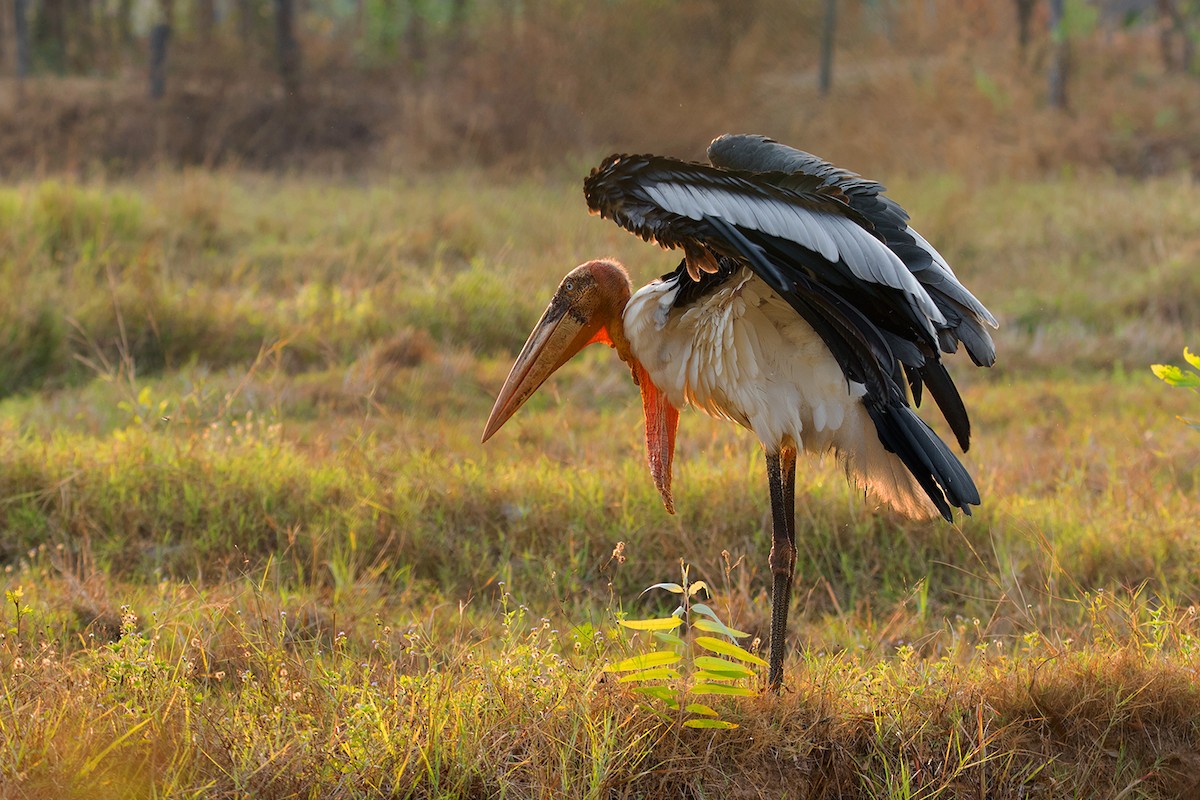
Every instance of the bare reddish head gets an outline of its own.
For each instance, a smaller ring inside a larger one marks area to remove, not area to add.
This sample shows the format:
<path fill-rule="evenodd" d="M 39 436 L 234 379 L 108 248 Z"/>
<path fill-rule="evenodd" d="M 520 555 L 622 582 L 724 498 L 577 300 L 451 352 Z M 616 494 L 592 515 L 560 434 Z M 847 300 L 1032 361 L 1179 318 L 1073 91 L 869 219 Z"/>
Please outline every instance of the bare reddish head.
<path fill-rule="evenodd" d="M 498 395 L 483 432 L 482 442 L 491 438 L 556 370 L 589 344 L 604 343 L 613 347 L 630 368 L 642 391 L 649 464 L 654 481 L 668 511 L 674 513 L 670 487 L 675 435 L 679 414 L 655 386 L 631 352 L 624 331 L 622 314 L 631 295 L 631 286 L 627 273 L 621 265 L 612 260 L 594 260 L 578 266 L 565 276 L 538 323 L 534 327 Z"/>

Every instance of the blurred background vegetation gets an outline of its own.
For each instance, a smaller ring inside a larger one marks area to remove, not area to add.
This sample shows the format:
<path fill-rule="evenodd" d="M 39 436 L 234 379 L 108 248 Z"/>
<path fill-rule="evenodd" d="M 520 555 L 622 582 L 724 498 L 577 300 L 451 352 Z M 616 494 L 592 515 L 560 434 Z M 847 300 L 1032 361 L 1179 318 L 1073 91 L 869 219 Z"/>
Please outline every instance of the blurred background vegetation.
<path fill-rule="evenodd" d="M 124 172 L 152 164 L 321 169 L 338 173 L 406 172 L 468 163 L 510 169 L 547 168 L 607 150 L 645 149 L 698 158 L 711 137 L 728 130 L 765 132 L 871 174 L 949 172 L 984 178 L 1043 176 L 1082 166 L 1145 177 L 1200 165 L 1200 83 L 1194 51 L 1200 28 L 1200 1 L 1184 0 L 607 0 L 41 0 L 1 0 L 0 10 L 0 167 L 6 174 L 65 170 L 84 174 Z"/>

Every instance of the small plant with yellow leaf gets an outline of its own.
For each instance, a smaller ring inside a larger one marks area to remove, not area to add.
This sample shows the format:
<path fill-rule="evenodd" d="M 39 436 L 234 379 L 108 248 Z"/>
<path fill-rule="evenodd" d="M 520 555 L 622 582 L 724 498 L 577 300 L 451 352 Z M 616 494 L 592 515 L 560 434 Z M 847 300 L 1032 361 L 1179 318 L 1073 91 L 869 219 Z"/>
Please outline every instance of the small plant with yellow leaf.
<path fill-rule="evenodd" d="M 750 635 L 727 626 L 709 605 L 700 601 L 702 592 L 711 597 L 712 593 L 705 581 L 689 581 L 689 566 L 681 561 L 681 583 L 656 583 L 643 591 L 663 590 L 679 596 L 680 603 L 670 616 L 650 619 L 617 619 L 625 629 L 650 634 L 648 651 L 606 666 L 604 672 L 621 674 L 620 683 L 635 684 L 633 691 L 663 702 L 667 708 L 678 713 L 684 727 L 720 729 L 736 728 L 737 724 L 720 718 L 720 713 L 701 700 L 713 696 L 757 696 L 758 672 L 753 668 L 768 666 L 765 661 L 737 644 L 737 640 Z"/>
<path fill-rule="evenodd" d="M 1182 388 L 1189 388 L 1194 392 L 1200 393 L 1200 374 L 1174 365 L 1155 364 L 1150 367 L 1156 376 L 1170 385 Z M 1200 371 L 1200 356 L 1185 347 L 1183 354 L 1186 361 Z M 1180 418 L 1193 429 L 1200 430 L 1200 420 Z"/>

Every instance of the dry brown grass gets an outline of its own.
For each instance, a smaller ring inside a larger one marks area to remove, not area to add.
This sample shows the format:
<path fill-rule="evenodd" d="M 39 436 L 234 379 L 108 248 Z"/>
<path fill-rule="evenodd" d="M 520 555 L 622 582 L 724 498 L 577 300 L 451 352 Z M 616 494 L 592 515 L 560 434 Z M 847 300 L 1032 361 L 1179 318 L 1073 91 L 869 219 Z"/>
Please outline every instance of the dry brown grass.
<path fill-rule="evenodd" d="M 870 654 L 802 655 L 782 695 L 715 703 L 738 729 L 713 733 L 679 727 L 599 671 L 601 650 L 572 648 L 573 636 L 507 597 L 489 609 L 479 605 L 466 626 L 459 612 L 385 623 L 386 618 L 420 598 L 407 596 L 394 606 L 371 594 L 372 578 L 361 578 L 329 615 L 257 573 L 207 589 L 123 587 L 141 609 L 122 608 L 119 639 L 70 643 L 53 629 L 63 577 L 46 554 L 36 554 L 23 567 L 25 618 L 0 643 L 0 729 L 8 797 L 124 797 L 151 793 L 168 797 L 464 797 L 497 796 L 654 797 L 714 795 L 735 798 L 1039 798 L 1115 796 L 1182 798 L 1194 796 L 1200 762 L 1197 621 L 1194 611 L 1160 616 L 1127 595 L 1090 602 L 1133 625 L 1134 636 L 1112 626 L 1104 610 L 1075 631 L 1090 642 L 1062 645 L 1028 636 L 1017 648 L 966 635 L 957 654 L 928 659 L 903 646 L 886 660 Z"/>

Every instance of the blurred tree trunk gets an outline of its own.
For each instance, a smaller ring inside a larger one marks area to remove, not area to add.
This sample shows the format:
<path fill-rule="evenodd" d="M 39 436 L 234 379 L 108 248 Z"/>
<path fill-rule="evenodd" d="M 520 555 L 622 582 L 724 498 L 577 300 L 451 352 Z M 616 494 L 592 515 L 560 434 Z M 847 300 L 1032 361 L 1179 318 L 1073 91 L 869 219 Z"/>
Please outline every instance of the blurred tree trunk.
<path fill-rule="evenodd" d="M 370 11 L 370 18 L 363 17 L 363 35 L 369 36 L 369 49 L 377 55 L 389 60 L 402 52 L 400 45 L 404 16 L 398 0 L 375 0 Z"/>
<path fill-rule="evenodd" d="M 1033 13 L 1038 0 L 1015 0 L 1018 28 L 1018 42 L 1020 55 L 1023 61 L 1031 41 Z"/>
<path fill-rule="evenodd" d="M 97 43 L 94 0 L 74 0 L 67 4 L 67 22 L 71 35 L 66 54 L 66 64 L 72 72 L 82 73 L 95 68 Z"/>
<path fill-rule="evenodd" d="M 424 17 L 418 0 L 408 0 L 408 15 L 405 33 L 406 47 L 410 64 L 414 66 L 414 72 L 420 75 L 427 56 L 426 34 Z"/>
<path fill-rule="evenodd" d="M 459 37 L 465 34 L 466 25 L 469 17 L 467 0 L 450 0 L 449 26 L 451 31 L 452 36 Z"/>
<path fill-rule="evenodd" d="M 889 44 L 895 44 L 895 30 L 892 0 L 867 0 L 871 15 L 878 30 L 882 33 Z"/>
<path fill-rule="evenodd" d="M 450 70 L 454 70 L 467 52 L 469 15 L 467 5 L 467 0 L 451 0 L 449 19 L 449 34 L 445 49 L 446 63 Z"/>
<path fill-rule="evenodd" d="M 1160 46 L 1164 67 L 1168 71 L 1191 72 L 1194 61 L 1195 36 L 1188 19 L 1180 9 L 1178 0 L 1157 0 L 1157 11 L 1160 18 Z"/>
<path fill-rule="evenodd" d="M 295 35 L 295 0 L 274 0 L 277 62 L 280 78 L 286 94 L 291 98 L 298 98 L 300 90 L 300 51 Z"/>
<path fill-rule="evenodd" d="M 819 73 L 818 79 L 820 93 L 827 96 L 830 92 L 832 87 L 833 54 L 836 29 L 836 22 L 837 0 L 824 0 L 824 15 L 821 36 L 821 47 Z"/>
<path fill-rule="evenodd" d="M 173 31 L 177 29 L 176 22 L 176 4 L 175 0 L 159 0 L 159 4 L 162 23 L 166 25 Z"/>
<path fill-rule="evenodd" d="M 149 91 L 150 97 L 157 100 L 165 96 L 166 90 L 166 70 L 169 44 L 175 25 L 175 0 L 159 0 L 159 20 L 152 27 L 149 34 Z"/>
<path fill-rule="evenodd" d="M 255 4 L 254 0 L 236 0 L 238 12 L 238 26 L 239 36 L 244 45 L 249 45 L 253 37 L 253 33 L 255 28 Z"/>
<path fill-rule="evenodd" d="M 199 40 L 203 43 L 211 43 L 216 24 L 216 0 L 196 0 L 196 30 Z"/>
<path fill-rule="evenodd" d="M 56 72 L 63 72 L 66 62 L 67 39 L 68 35 L 66 9 L 66 0 L 42 0 L 35 15 L 32 28 L 33 44 L 43 62 Z"/>
<path fill-rule="evenodd" d="M 115 22 L 117 41 L 122 48 L 131 48 L 135 40 L 132 21 L 133 7 L 133 0 L 118 0 Z"/>
<path fill-rule="evenodd" d="M 1048 103 L 1053 108 L 1066 110 L 1067 106 L 1067 85 L 1070 63 L 1070 45 L 1064 25 L 1064 0 L 1049 0 L 1050 17 L 1049 21 L 1053 50 L 1049 66 L 1048 81 Z"/>
<path fill-rule="evenodd" d="M 160 21 L 151 28 L 149 36 L 149 94 L 152 99 L 158 100 L 165 96 L 166 82 L 166 63 L 168 47 L 171 33 L 171 26 L 165 22 Z"/>
<path fill-rule="evenodd" d="M 14 24 L 16 59 L 16 70 L 18 79 L 23 81 L 30 73 L 30 42 L 28 20 L 28 0 L 14 0 L 13 6 L 14 14 L 13 20 Z"/>

